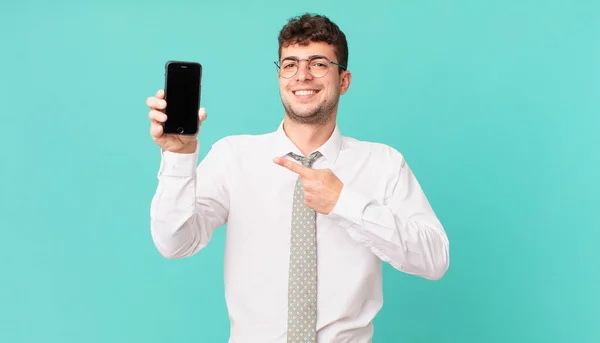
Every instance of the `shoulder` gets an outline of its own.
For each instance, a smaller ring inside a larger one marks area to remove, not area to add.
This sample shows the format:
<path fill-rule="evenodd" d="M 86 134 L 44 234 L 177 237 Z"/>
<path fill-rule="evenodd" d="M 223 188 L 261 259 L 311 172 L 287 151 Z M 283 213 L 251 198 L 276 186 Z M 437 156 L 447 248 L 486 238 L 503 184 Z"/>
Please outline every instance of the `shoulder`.
<path fill-rule="evenodd" d="M 250 151 L 255 151 L 259 148 L 265 146 L 273 133 L 266 133 L 264 134 L 238 134 L 225 136 L 215 141 L 212 145 L 211 150 L 226 151 L 230 153 L 239 154 Z"/>
<path fill-rule="evenodd" d="M 359 158 L 363 157 L 368 159 L 376 165 L 381 166 L 386 166 L 401 167 L 406 163 L 404 155 L 396 148 L 390 145 L 381 142 L 365 140 L 360 140 L 356 138 L 347 136 L 342 136 L 342 152 L 353 155 Z"/>

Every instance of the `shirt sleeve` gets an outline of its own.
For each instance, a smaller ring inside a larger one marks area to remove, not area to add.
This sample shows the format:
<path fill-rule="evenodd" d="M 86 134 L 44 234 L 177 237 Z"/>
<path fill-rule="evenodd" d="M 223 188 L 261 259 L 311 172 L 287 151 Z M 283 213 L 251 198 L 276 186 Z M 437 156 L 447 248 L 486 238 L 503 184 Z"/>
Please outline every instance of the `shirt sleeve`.
<path fill-rule="evenodd" d="M 225 143 L 221 140 L 214 144 L 205 157 L 196 168 L 199 144 L 193 154 L 180 154 L 167 151 L 161 151 L 161 161 L 158 173 L 158 185 L 151 204 L 151 236 L 158 251 L 166 258 L 180 258 L 193 255 L 207 245 L 216 229 L 226 223 L 229 210 L 229 194 L 227 186 L 227 161 L 228 153 Z"/>
<path fill-rule="evenodd" d="M 339 224 L 346 229 L 351 237 L 367 247 L 383 261 L 388 263 L 397 270 L 432 280 L 440 280 L 449 267 L 449 241 L 442 225 L 436 216 L 415 176 L 405 160 L 401 158 L 396 167 L 397 172 L 387 196 L 383 203 L 365 196 L 355 189 L 344 185 L 337 203 L 330 216 L 337 219 Z"/>

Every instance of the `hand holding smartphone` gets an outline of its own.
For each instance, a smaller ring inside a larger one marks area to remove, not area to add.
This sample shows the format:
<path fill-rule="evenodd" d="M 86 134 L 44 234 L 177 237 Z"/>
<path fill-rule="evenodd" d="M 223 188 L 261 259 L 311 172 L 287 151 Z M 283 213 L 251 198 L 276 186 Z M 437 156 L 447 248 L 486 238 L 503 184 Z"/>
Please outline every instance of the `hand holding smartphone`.
<path fill-rule="evenodd" d="M 202 73 L 202 65 L 196 62 L 172 61 L 168 61 L 165 66 L 165 98 L 167 105 L 164 112 L 167 116 L 167 119 L 163 125 L 164 134 L 193 135 L 197 134 L 199 123 L 198 113 L 200 106 L 201 83 Z"/>
<path fill-rule="evenodd" d="M 201 123 L 206 119 L 206 111 L 200 107 L 200 101 L 202 66 L 197 62 L 168 61 L 165 66 L 165 89 L 158 90 L 156 94 L 147 98 L 146 103 L 149 108 L 150 128 L 150 134 L 155 143 L 165 151 L 177 153 L 194 153 L 197 148 L 197 137 Z"/>

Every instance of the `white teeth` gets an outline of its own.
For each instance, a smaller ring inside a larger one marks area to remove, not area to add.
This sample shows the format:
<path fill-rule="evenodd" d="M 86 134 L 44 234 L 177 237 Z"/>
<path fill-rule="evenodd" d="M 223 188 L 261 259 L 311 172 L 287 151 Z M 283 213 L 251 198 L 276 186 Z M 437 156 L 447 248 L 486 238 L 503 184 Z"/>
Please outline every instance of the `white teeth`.
<path fill-rule="evenodd" d="M 296 95 L 304 96 L 305 95 L 311 95 L 316 93 L 316 91 L 314 90 L 300 90 L 295 92 Z"/>

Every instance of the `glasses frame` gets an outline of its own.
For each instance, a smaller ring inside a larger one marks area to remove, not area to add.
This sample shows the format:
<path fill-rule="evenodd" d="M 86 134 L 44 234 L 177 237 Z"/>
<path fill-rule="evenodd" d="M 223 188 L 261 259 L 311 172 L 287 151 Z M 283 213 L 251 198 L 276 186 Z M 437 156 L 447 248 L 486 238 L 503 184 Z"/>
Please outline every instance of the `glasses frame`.
<path fill-rule="evenodd" d="M 313 55 L 304 59 L 300 59 L 296 57 L 287 57 L 279 61 L 273 61 L 277 69 L 279 76 L 286 79 L 289 79 L 295 76 L 300 68 L 300 61 L 307 61 L 307 67 L 308 71 L 313 77 L 317 78 L 321 78 L 325 76 L 329 73 L 330 69 L 328 65 L 327 71 L 324 75 L 320 76 L 314 76 L 310 69 L 310 61 L 316 59 L 325 59 L 330 65 L 332 64 L 337 66 L 343 70 L 347 70 L 346 66 L 340 64 L 331 60 L 325 56 L 319 55 Z M 289 77 L 285 77 L 281 75 L 281 67 L 280 63 L 282 63 L 287 60 L 297 61 L 298 67 L 296 71 L 291 75 Z"/>

